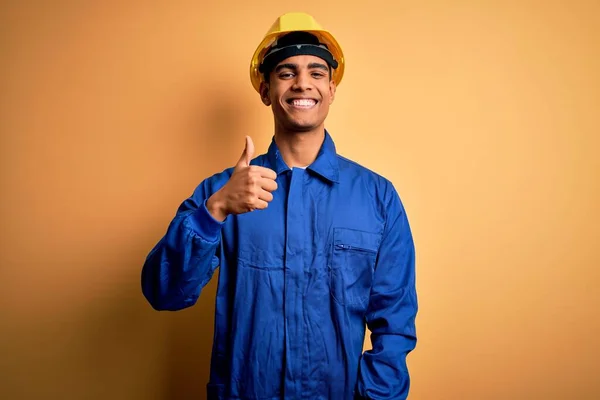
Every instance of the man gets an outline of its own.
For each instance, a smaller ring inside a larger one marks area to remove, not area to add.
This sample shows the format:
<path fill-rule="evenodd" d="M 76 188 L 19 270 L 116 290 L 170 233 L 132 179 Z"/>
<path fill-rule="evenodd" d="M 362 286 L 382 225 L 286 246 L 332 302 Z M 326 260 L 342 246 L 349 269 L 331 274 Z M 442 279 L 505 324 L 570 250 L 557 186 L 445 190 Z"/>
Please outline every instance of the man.
<path fill-rule="evenodd" d="M 235 166 L 204 180 L 181 206 L 163 238 L 149 254 L 141 275 L 144 296 L 156 310 L 178 310 L 195 305 L 202 289 L 220 266 L 216 303 L 215 332 L 208 395 L 209 399 L 405 399 L 410 388 L 405 356 L 415 347 L 415 316 L 417 311 L 413 240 L 404 208 L 391 182 L 338 154 L 324 123 L 343 73 L 344 60 L 340 45 L 307 14 L 293 13 L 280 16 L 256 51 L 251 64 L 251 79 L 264 104 L 271 107 L 274 117 L 274 138 L 266 154 L 254 158 L 253 141 L 247 137 L 244 151 Z M 372 332 L 373 350 L 362 353 L 366 322 Z"/>

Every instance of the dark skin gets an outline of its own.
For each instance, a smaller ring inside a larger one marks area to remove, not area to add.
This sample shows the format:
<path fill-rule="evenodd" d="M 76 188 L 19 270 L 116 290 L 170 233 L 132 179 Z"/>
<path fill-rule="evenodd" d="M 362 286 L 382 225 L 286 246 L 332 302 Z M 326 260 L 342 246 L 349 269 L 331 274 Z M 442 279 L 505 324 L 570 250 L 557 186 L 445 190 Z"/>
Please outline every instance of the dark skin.
<path fill-rule="evenodd" d="M 301 55 L 288 58 L 279 63 L 270 74 L 268 82 L 262 82 L 260 88 L 261 101 L 267 106 L 271 106 L 274 117 L 275 140 L 284 160 L 289 167 L 304 167 L 310 165 L 316 158 L 324 139 L 325 132 L 324 123 L 335 96 L 336 84 L 331 78 L 331 69 L 320 57 Z M 250 166 L 250 161 L 254 156 L 254 146 L 250 137 L 246 137 L 246 146 L 241 157 L 238 161 L 228 182 L 207 200 L 207 209 L 214 218 L 223 222 L 228 215 L 249 212 L 259 209 L 265 209 L 273 198 L 273 192 L 277 189 L 276 174 L 273 170 L 264 167 Z"/>

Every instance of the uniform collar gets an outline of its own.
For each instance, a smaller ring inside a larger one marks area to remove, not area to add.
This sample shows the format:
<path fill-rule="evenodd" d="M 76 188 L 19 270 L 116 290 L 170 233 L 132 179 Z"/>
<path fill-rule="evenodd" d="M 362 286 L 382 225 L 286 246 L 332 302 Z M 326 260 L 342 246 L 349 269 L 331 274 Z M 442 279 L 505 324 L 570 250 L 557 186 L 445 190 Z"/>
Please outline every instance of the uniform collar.
<path fill-rule="evenodd" d="M 325 138 L 314 162 L 306 168 L 329 181 L 337 183 L 339 182 L 339 167 L 337 158 L 336 147 L 329 133 L 325 129 Z M 268 150 L 267 157 L 271 169 L 273 169 L 278 175 L 290 169 L 285 162 L 273 137 L 273 138 Z"/>

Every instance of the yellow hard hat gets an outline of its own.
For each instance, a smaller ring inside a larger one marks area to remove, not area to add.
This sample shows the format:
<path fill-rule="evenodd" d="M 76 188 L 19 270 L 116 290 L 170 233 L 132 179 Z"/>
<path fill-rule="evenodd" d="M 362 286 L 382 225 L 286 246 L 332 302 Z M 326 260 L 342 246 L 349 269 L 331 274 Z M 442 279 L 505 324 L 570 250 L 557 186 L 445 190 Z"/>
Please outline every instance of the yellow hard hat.
<path fill-rule="evenodd" d="M 332 71 L 332 79 L 338 86 L 341 81 L 344 73 L 344 58 L 342 50 L 340 46 L 332 34 L 320 26 L 312 16 L 305 13 L 297 12 L 292 12 L 280 16 L 272 25 L 255 51 L 251 61 L 250 70 L 250 76 L 252 84 L 256 91 L 260 92 L 260 84 L 263 79 L 263 76 L 259 69 L 265 55 L 271 46 L 277 39 L 285 34 L 298 31 L 311 33 L 317 37 L 321 43 L 326 45 L 338 64 L 337 68 Z"/>

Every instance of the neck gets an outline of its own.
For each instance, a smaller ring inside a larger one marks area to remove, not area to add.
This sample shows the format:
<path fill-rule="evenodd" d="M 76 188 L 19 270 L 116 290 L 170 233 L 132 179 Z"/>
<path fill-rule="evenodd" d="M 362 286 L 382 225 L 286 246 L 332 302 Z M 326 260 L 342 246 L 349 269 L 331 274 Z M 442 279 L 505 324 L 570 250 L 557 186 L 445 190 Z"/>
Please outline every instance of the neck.
<path fill-rule="evenodd" d="M 325 131 L 323 125 L 321 127 L 312 131 L 302 132 L 293 132 L 281 130 L 276 130 L 275 135 L 275 141 L 280 152 L 285 162 L 290 168 L 297 167 L 305 167 L 314 162 L 321 147 L 325 136 Z"/>

